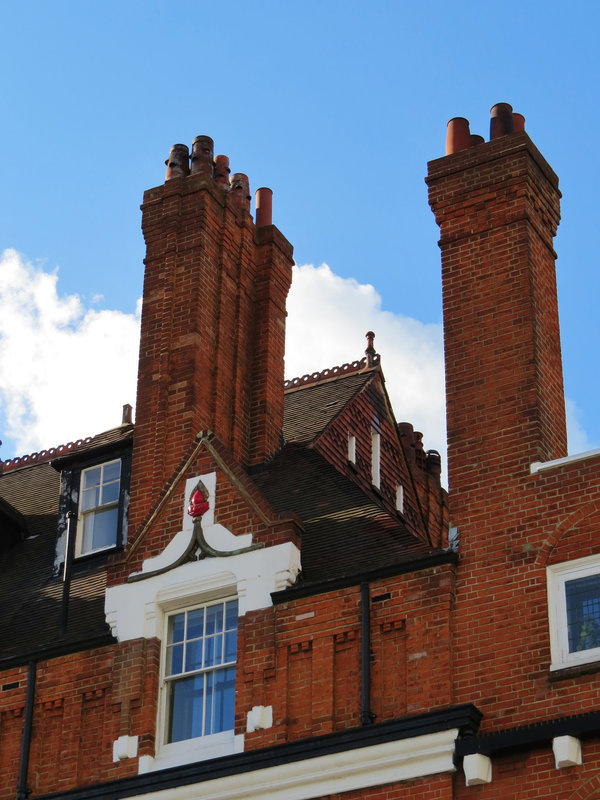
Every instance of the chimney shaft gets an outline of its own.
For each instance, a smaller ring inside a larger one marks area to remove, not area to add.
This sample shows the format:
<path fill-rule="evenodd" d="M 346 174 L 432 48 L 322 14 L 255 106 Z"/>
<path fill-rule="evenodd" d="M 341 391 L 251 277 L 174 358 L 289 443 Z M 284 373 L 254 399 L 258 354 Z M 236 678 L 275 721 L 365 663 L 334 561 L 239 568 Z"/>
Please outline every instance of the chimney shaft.
<path fill-rule="evenodd" d="M 144 285 L 135 433 L 131 485 L 132 506 L 129 520 L 133 531 L 145 514 L 145 498 L 158 496 L 201 430 L 211 429 L 240 464 L 258 464 L 270 458 L 280 446 L 283 417 L 285 303 L 291 281 L 292 247 L 276 228 L 256 228 L 250 215 L 240 211 L 249 208 L 248 178 L 238 172 L 229 187 L 227 157 L 217 156 L 212 179 L 212 140 L 205 136 L 194 139 L 192 175 L 184 176 L 188 148 L 180 145 L 171 150 L 166 183 L 144 193 L 142 226 L 147 248 Z"/>
<path fill-rule="evenodd" d="M 515 123 L 510 105 L 498 104 L 492 110 L 492 141 L 431 162 L 427 179 L 430 203 L 441 232 L 449 460 L 449 485 L 454 500 L 464 491 L 490 491 L 491 486 L 500 485 L 499 474 L 528 475 L 529 463 L 566 456 L 566 435 L 553 242 L 560 216 L 558 180 L 525 132 L 510 133 Z"/>

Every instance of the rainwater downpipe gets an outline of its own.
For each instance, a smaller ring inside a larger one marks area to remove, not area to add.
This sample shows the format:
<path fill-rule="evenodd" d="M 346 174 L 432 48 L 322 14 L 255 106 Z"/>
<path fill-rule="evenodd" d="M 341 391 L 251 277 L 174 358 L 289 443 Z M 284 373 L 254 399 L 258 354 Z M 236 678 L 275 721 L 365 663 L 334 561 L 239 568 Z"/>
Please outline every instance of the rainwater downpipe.
<path fill-rule="evenodd" d="M 67 539 L 65 549 L 65 556 L 63 574 L 63 587 L 59 626 L 59 636 L 61 637 L 65 635 L 67 629 L 72 565 L 74 554 L 75 539 L 72 522 L 75 516 L 73 511 L 68 511 L 66 515 L 67 519 Z"/>
<path fill-rule="evenodd" d="M 32 659 L 29 663 L 28 668 L 27 691 L 26 697 L 25 714 L 22 736 L 21 753 L 18 785 L 17 788 L 17 800 L 27 800 L 29 793 L 27 787 L 27 781 L 32 730 L 36 680 L 36 661 Z"/>
<path fill-rule="evenodd" d="M 364 581 L 360 583 L 361 607 L 361 725 L 367 725 L 372 724 L 375 717 L 371 710 L 370 702 L 371 672 L 370 668 L 371 664 L 370 608 L 370 594 L 368 582 Z"/>

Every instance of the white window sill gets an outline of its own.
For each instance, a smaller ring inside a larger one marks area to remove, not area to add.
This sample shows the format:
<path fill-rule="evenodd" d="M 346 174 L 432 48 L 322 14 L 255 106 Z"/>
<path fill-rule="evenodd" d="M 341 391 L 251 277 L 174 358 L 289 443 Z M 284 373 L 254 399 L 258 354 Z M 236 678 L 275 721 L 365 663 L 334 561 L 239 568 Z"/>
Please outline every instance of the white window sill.
<path fill-rule="evenodd" d="M 234 735 L 234 730 L 215 734 L 163 745 L 160 749 L 153 761 L 144 771 L 155 771 L 234 754 L 244 751 L 244 734 Z"/>
<path fill-rule="evenodd" d="M 597 664 L 600 670 L 600 655 L 596 647 L 593 652 L 588 655 L 582 655 L 576 658 L 572 658 L 567 661 L 550 664 L 550 672 L 557 672 L 563 670 L 570 670 L 577 667 L 593 664 Z"/>

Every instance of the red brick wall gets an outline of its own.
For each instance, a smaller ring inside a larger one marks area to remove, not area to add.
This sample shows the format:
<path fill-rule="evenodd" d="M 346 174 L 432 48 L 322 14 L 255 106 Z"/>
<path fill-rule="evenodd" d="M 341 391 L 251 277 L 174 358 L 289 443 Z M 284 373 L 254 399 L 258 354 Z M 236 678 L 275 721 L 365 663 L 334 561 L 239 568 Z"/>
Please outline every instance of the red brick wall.
<path fill-rule="evenodd" d="M 30 759 L 27 784 L 33 795 L 66 790 L 81 785 L 137 774 L 137 760 L 131 759 L 115 764 L 113 760 L 113 742 L 122 734 L 142 734 L 139 750 L 140 755 L 153 752 L 158 690 L 159 647 L 157 640 L 143 640 L 89 651 L 38 663 L 37 669 Z M 0 694 L 0 799 L 15 798 L 19 770 L 21 745 L 27 687 L 27 667 L 3 673 L 2 684 L 19 680 L 19 688 Z"/>
<path fill-rule="evenodd" d="M 281 604 L 272 609 L 247 614 L 243 621 L 244 646 L 238 688 L 238 711 L 248 710 L 254 705 L 273 705 L 274 728 L 245 735 L 247 749 L 328 733 L 361 724 L 361 607 L 359 586 L 351 588 Z M 371 708 L 379 722 L 452 705 L 451 672 L 450 615 L 453 599 L 453 567 L 446 566 L 373 582 L 370 587 L 371 598 L 391 593 L 389 599 L 371 603 Z M 237 722 L 245 727 L 244 712 Z"/>
<path fill-rule="evenodd" d="M 361 612 L 359 587 L 352 587 L 341 591 L 302 599 L 248 614 L 240 619 L 236 706 L 236 733 L 246 732 L 247 712 L 255 705 L 273 705 L 273 728 L 246 734 L 246 750 L 361 725 Z M 38 664 L 29 781 L 34 795 L 137 774 L 137 759 L 112 762 L 113 742 L 121 735 L 139 735 L 139 755 L 154 755 L 159 684 L 160 647 L 157 640 L 135 640 Z M 371 603 L 371 706 L 378 722 L 451 705 L 450 618 L 453 590 L 453 567 L 447 566 L 373 582 L 370 588 L 371 598 L 390 592 L 390 599 Z M 19 680 L 19 688 L 0 694 L 0 800 L 14 797 L 17 782 L 27 678 L 26 667 L 3 674 L 3 683 Z"/>

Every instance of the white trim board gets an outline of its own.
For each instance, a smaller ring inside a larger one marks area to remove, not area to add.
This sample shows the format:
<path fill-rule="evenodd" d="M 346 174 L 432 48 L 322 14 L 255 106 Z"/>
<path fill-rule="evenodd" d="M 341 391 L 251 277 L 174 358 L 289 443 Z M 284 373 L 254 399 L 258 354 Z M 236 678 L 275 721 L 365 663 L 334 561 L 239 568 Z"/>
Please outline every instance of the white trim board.
<path fill-rule="evenodd" d="M 259 797 L 263 800 L 303 800 L 390 783 L 409 780 L 441 773 L 452 773 L 456 770 L 453 762 L 454 744 L 459 729 L 454 729 L 358 748 L 349 749 L 342 752 L 294 761 L 262 769 L 246 772 L 135 796 L 132 800 L 244 800 Z"/>

